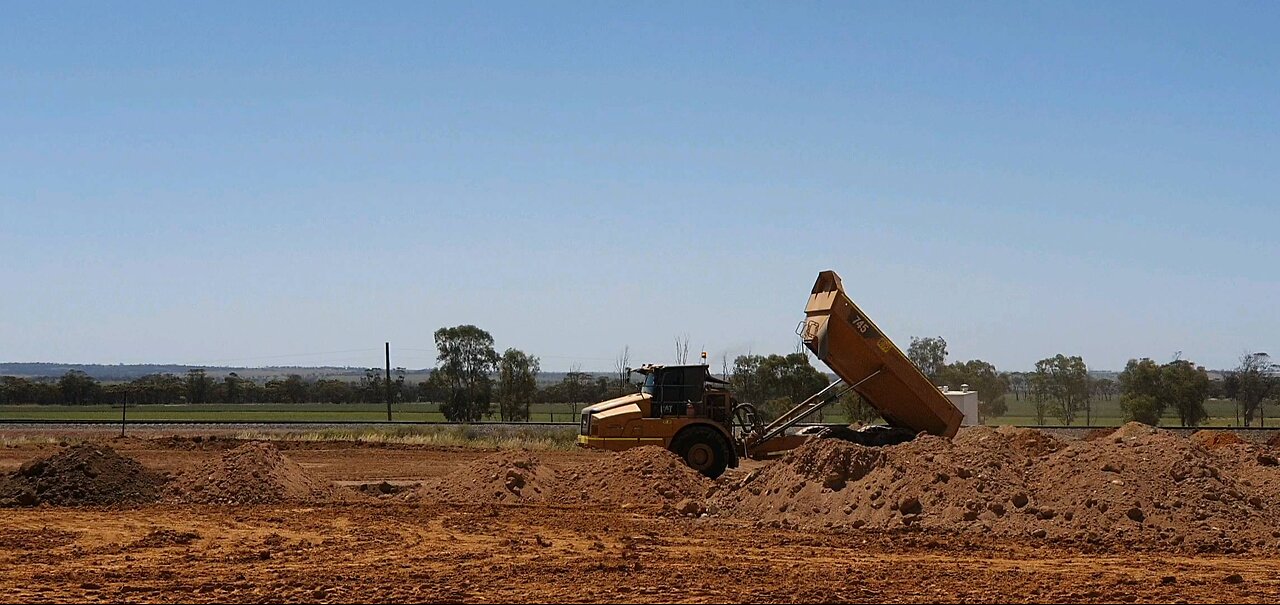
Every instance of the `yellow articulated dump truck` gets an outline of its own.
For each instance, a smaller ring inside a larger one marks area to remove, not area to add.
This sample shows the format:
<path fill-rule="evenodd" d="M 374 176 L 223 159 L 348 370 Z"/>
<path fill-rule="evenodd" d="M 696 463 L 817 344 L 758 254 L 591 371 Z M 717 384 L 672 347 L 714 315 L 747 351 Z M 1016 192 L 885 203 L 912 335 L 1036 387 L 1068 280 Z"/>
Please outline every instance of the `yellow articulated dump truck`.
<path fill-rule="evenodd" d="M 712 376 L 707 365 L 646 365 L 634 371 L 645 377 L 639 392 L 586 407 L 582 412 L 578 442 L 580 446 L 618 451 L 645 445 L 663 446 L 681 457 L 694 469 L 712 478 L 737 465 L 740 457 L 762 458 L 794 448 L 813 438 L 837 437 L 866 445 L 887 445 L 908 441 L 921 432 L 952 438 L 964 419 L 961 411 L 947 399 L 848 297 L 834 271 L 821 272 L 811 292 L 798 332 L 807 348 L 840 378 L 769 423 L 761 423 L 752 404 L 737 401 L 725 380 Z M 806 418 L 849 392 L 856 392 L 880 413 L 886 424 L 852 430 L 847 427 L 815 426 L 793 429 Z"/>

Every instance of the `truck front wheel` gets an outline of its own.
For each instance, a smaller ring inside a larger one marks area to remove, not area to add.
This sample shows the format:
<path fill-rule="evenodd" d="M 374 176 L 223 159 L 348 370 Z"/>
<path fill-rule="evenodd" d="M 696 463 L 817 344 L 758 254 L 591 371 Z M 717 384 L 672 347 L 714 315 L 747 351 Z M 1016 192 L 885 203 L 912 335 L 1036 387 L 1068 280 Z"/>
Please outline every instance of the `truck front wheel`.
<path fill-rule="evenodd" d="M 703 475 L 713 479 L 719 477 L 727 468 L 732 453 L 729 445 L 723 436 L 713 429 L 703 426 L 694 426 L 679 433 L 671 443 L 671 451 L 682 458 L 687 465 Z"/>

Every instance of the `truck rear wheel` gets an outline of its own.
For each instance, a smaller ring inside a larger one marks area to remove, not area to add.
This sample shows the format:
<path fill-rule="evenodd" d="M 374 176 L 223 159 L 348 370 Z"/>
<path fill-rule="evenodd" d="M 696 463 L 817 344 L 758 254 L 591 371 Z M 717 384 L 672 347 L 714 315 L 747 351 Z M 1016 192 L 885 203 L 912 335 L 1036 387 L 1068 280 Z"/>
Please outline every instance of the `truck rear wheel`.
<path fill-rule="evenodd" d="M 680 432 L 672 442 L 670 449 L 684 460 L 687 465 L 703 475 L 713 479 L 719 477 L 726 469 L 732 455 L 729 444 L 721 434 L 711 428 L 703 426 L 695 426 Z"/>

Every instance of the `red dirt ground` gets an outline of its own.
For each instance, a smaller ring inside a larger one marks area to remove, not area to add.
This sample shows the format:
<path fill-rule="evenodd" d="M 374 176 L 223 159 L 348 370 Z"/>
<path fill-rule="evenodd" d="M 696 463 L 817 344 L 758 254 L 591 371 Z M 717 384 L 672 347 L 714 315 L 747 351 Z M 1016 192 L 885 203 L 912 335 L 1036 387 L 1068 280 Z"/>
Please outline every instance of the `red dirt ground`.
<path fill-rule="evenodd" d="M 1244 548 L 1233 554 L 1191 552 L 1173 545 L 1075 542 L 975 530 L 930 530 L 929 513 L 947 508 L 932 495 L 897 494 L 897 508 L 914 495 L 923 505 L 921 522 L 893 527 L 774 527 L 751 517 L 747 508 L 705 517 L 678 516 L 656 504 L 607 504 L 557 498 L 550 478 L 543 497 L 448 503 L 435 499 L 368 498 L 237 505 L 162 503 L 110 508 L 44 506 L 0 509 L 0 601 L 43 602 L 599 602 L 821 602 L 844 601 L 917 602 L 1275 602 L 1280 599 L 1280 561 L 1270 543 Z M 1021 453 L 1008 470 L 1055 469 L 1082 455 L 1098 475 L 1132 482 L 1158 452 L 1177 451 L 1216 469 L 1222 477 L 1250 477 L 1238 490 L 1262 495 L 1267 512 L 1280 490 L 1270 477 L 1270 449 L 1227 445 L 1212 452 L 1221 463 L 1159 437 L 1123 436 L 1109 455 L 1024 435 L 999 436 L 1000 447 Z M 280 444 L 283 457 L 315 480 L 367 483 L 421 481 L 475 468 L 494 452 L 343 443 Z M 152 471 L 177 476 L 214 463 L 235 445 L 123 438 L 109 445 Z M 852 457 L 837 462 L 853 470 L 840 479 L 853 491 L 863 477 L 886 482 L 912 464 L 931 465 L 927 443 L 884 454 L 891 465 Z M 608 454 L 576 451 L 533 453 L 545 477 L 566 480 L 610 459 Z M 975 439 L 949 446 L 933 459 L 996 479 L 993 457 L 979 456 Z M 0 448 L 0 472 L 12 472 L 31 459 L 58 453 L 54 444 Z M 722 480 L 713 500 L 723 502 L 730 483 L 778 464 L 752 462 Z M 1041 478 L 1015 475 L 1038 507 L 1054 493 Z M 1119 473 L 1100 470 L 1128 451 L 1136 455 Z M 938 494 L 965 486 L 957 473 Z M 501 453 L 502 488 L 506 487 L 507 453 Z M 792 476 L 774 470 L 778 482 Z M 1057 516 L 1043 525 L 1059 528 Z M 857 478 L 859 465 L 872 470 Z"/>

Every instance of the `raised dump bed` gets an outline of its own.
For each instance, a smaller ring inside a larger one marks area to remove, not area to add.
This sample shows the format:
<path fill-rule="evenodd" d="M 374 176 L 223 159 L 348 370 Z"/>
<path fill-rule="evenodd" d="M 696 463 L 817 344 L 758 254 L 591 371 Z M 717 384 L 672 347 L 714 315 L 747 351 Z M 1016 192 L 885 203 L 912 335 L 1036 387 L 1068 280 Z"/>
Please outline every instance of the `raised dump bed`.
<path fill-rule="evenodd" d="M 806 307 L 806 319 L 799 330 L 805 345 L 848 385 L 856 385 L 855 390 L 884 417 L 890 425 L 946 437 L 953 437 L 961 425 L 964 414 L 936 387 L 932 384 L 902 352 L 853 302 L 844 291 L 839 276 L 833 271 L 824 271 L 819 274 Z"/>

